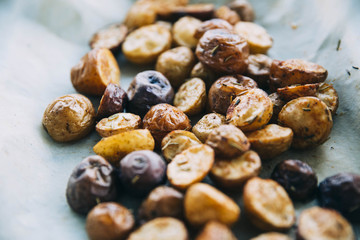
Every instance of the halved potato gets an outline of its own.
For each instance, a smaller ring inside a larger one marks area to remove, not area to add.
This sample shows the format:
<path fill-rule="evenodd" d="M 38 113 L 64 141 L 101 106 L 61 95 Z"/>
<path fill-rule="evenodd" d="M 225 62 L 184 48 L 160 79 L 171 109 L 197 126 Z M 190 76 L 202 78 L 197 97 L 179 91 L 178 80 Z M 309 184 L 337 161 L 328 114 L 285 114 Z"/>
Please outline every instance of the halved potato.
<path fill-rule="evenodd" d="M 131 7 L 128 11 L 124 22 L 127 27 L 131 30 L 147 25 L 153 24 L 155 22 L 157 14 L 156 10 L 156 6 L 152 1 L 144 0 L 140 0 L 131 6 Z"/>
<path fill-rule="evenodd" d="M 336 113 L 339 104 L 339 100 L 337 92 L 333 86 L 334 85 L 330 84 L 322 83 L 317 90 L 316 94 L 315 92 L 315 97 L 316 97 L 323 101 L 328 107 L 333 115 Z"/>
<path fill-rule="evenodd" d="M 218 77 L 218 75 L 210 68 L 204 65 L 200 62 L 198 62 L 193 68 L 190 75 L 191 78 L 199 78 L 201 79 L 205 82 L 206 86 L 207 91 Z"/>
<path fill-rule="evenodd" d="M 271 99 L 273 106 L 273 114 L 271 120 L 269 122 L 273 123 L 277 123 L 278 121 L 278 115 L 280 112 L 282 108 L 286 103 L 286 102 L 282 100 L 277 92 L 276 92 L 269 94 L 269 98 Z"/>
<path fill-rule="evenodd" d="M 273 232 L 268 232 L 270 233 L 265 233 L 261 234 L 258 236 L 254 238 L 249 239 L 251 240 L 292 240 L 286 235 L 281 233 Z"/>
<path fill-rule="evenodd" d="M 114 52 L 120 49 L 120 47 L 126 36 L 128 32 L 128 29 L 125 24 L 117 23 L 106 27 L 106 28 L 100 30 L 93 35 L 89 43 L 89 44 L 92 49 L 97 48 L 106 48 Z"/>
<path fill-rule="evenodd" d="M 199 40 L 198 39 L 194 37 L 194 35 L 196 31 L 201 24 L 201 21 L 193 17 L 187 16 L 180 18 L 176 23 L 175 21 L 175 23 L 172 30 L 173 35 L 173 39 L 176 45 L 188 47 L 194 49 L 196 46 Z"/>
<path fill-rule="evenodd" d="M 96 130 L 102 138 L 103 137 L 107 137 L 123 132 L 138 129 L 140 128 L 142 123 L 141 118 L 137 115 L 130 113 L 117 113 L 107 118 L 103 118 L 102 120 L 98 122 L 96 126 Z"/>
<path fill-rule="evenodd" d="M 222 19 L 228 22 L 233 25 L 234 25 L 242 20 L 241 19 L 239 15 L 238 15 L 236 11 L 231 10 L 228 6 L 221 6 L 215 11 L 214 16 L 216 18 Z"/>
<path fill-rule="evenodd" d="M 226 123 L 225 117 L 223 115 L 216 113 L 211 113 L 203 116 L 196 124 L 192 129 L 192 131 L 201 142 L 205 143 L 205 142 L 208 137 L 208 136 L 213 130 L 221 125 Z"/>
<path fill-rule="evenodd" d="M 219 222 L 215 221 L 209 221 L 204 227 L 195 240 L 217 240 L 221 239 L 222 240 L 237 240 L 237 239 L 229 228 L 225 225 Z"/>
<path fill-rule="evenodd" d="M 203 22 L 202 23 L 197 29 L 194 35 L 195 38 L 200 39 L 206 31 L 213 29 L 225 29 L 231 31 L 233 30 L 233 26 L 227 21 L 219 18 L 216 18 Z"/>
<path fill-rule="evenodd" d="M 285 101 L 290 101 L 297 98 L 301 97 L 310 96 L 315 96 L 316 93 L 319 87 L 319 84 L 307 84 L 303 85 L 292 85 L 277 89 L 277 93 L 279 94 L 280 98 L 284 100 Z"/>
<path fill-rule="evenodd" d="M 246 74 L 248 76 L 255 80 L 261 88 L 266 89 L 269 87 L 270 69 L 272 63 L 272 59 L 266 55 L 262 54 L 251 54 L 248 58 L 249 65 L 248 66 Z"/>

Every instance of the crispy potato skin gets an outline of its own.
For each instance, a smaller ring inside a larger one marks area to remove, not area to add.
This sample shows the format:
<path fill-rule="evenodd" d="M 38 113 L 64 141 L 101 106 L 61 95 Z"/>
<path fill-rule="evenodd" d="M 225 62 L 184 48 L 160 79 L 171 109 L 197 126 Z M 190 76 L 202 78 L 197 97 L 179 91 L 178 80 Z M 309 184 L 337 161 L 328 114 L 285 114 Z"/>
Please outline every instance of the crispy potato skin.
<path fill-rule="evenodd" d="M 97 123 L 96 126 L 96 130 L 102 138 L 103 137 L 107 137 L 123 132 L 137 129 L 141 128 L 142 122 L 141 118 L 137 115 L 130 113 L 119 113 L 111 116 L 107 118 L 104 118 Z"/>
<path fill-rule="evenodd" d="M 100 30 L 93 35 L 89 43 L 89 45 L 92 49 L 99 48 L 106 48 L 112 51 L 112 52 L 116 52 L 119 50 L 122 43 L 125 39 L 126 36 L 128 32 L 128 29 L 125 24 L 117 23 L 106 27 L 106 28 Z"/>
<path fill-rule="evenodd" d="M 270 233 L 265 233 L 261 234 L 258 236 L 254 238 L 249 239 L 251 240 L 292 240 L 286 235 L 281 233 L 273 232 L 268 232 Z"/>
<path fill-rule="evenodd" d="M 201 23 L 201 24 L 197 29 L 194 35 L 195 38 L 199 39 L 203 36 L 206 31 L 214 29 L 225 29 L 229 31 L 231 31 L 233 30 L 233 26 L 227 21 L 219 18 L 216 18 L 209 20 Z"/>
<path fill-rule="evenodd" d="M 249 55 L 249 46 L 246 40 L 242 37 L 227 30 L 221 29 L 214 29 L 206 32 L 200 39 L 196 49 L 196 54 L 200 62 L 218 72 L 232 74 L 236 73 L 241 74 L 245 72 L 247 68 L 248 64 L 247 59 Z"/>
<path fill-rule="evenodd" d="M 289 102 L 284 106 L 279 114 L 278 121 L 280 125 L 291 128 L 294 133 L 292 147 L 299 149 L 313 148 L 325 142 L 330 134 L 333 123 L 331 113 L 326 104 L 317 98 L 313 97 L 300 97 Z"/>
<path fill-rule="evenodd" d="M 108 117 L 114 114 L 121 112 L 123 112 L 128 101 L 128 97 L 126 92 L 120 87 L 117 85 L 110 83 L 106 88 L 100 102 L 97 113 L 97 119 L 102 119 L 100 118 Z"/>
<path fill-rule="evenodd" d="M 94 123 L 95 119 L 95 111 L 92 104 L 89 99 L 82 95 L 78 94 L 72 94 L 68 95 L 65 95 L 56 99 L 51 103 L 47 107 L 43 115 L 42 122 L 45 129 L 52 138 L 54 140 L 58 142 L 67 142 L 77 140 L 87 135 L 93 128 Z"/>
<path fill-rule="evenodd" d="M 242 20 L 241 19 L 239 15 L 238 15 L 236 11 L 231 10 L 228 6 L 221 6 L 215 11 L 214 16 L 216 18 L 222 19 L 233 25 Z"/>
<path fill-rule="evenodd" d="M 211 86 L 218 77 L 218 75 L 208 67 L 207 67 L 200 62 L 198 62 L 193 68 L 190 75 L 191 78 L 199 78 L 203 80 L 205 82 L 207 91 Z"/>
<path fill-rule="evenodd" d="M 339 104 L 339 98 L 337 92 L 333 86 L 334 85 L 330 84 L 322 83 L 317 90 L 316 94 L 315 92 L 315 97 L 316 97 L 323 101 L 328 107 L 333 115 L 336 114 L 337 109 Z"/>
<path fill-rule="evenodd" d="M 130 31 L 140 27 L 152 24 L 155 22 L 157 14 L 156 10 L 156 6 L 152 1 L 144 0 L 140 0 L 133 4 L 127 13 L 124 22 Z"/>
<path fill-rule="evenodd" d="M 225 225 L 216 221 L 209 221 L 204 227 L 200 233 L 195 239 L 196 240 L 220 240 L 218 239 L 225 240 L 237 240 L 237 239 L 229 228 Z"/>
<path fill-rule="evenodd" d="M 276 92 L 269 94 L 269 98 L 271 99 L 273 106 L 273 114 L 271 120 L 269 122 L 273 123 L 277 123 L 278 121 L 278 116 L 282 108 L 286 103 L 286 102 L 282 100 L 277 92 Z"/>
<path fill-rule="evenodd" d="M 201 142 L 205 143 L 206 139 L 207 141 L 208 136 L 213 130 L 221 125 L 226 123 L 225 117 L 223 115 L 216 113 L 211 113 L 203 116 L 196 124 L 192 129 L 192 131 Z"/>
<path fill-rule="evenodd" d="M 287 86 L 283 88 L 278 88 L 277 91 L 278 95 L 279 93 L 280 98 L 284 100 L 285 101 L 290 101 L 297 98 L 301 97 L 310 96 L 315 96 L 317 91 L 319 87 L 319 84 L 306 84 L 304 85 L 293 85 Z"/>
<path fill-rule="evenodd" d="M 230 8 L 231 9 L 237 12 L 240 17 L 242 21 L 253 22 L 255 18 L 255 14 L 253 8 L 250 3 L 246 0 L 235 0 L 231 2 L 228 5 Z"/>
<path fill-rule="evenodd" d="M 80 62 L 71 69 L 71 81 L 75 89 L 80 93 L 98 96 L 101 96 L 110 82 L 119 86 L 120 78 L 120 70 L 117 63 L 115 58 L 109 49 L 101 48 L 99 49 L 94 49 L 89 52 L 81 58 Z"/>
<path fill-rule="evenodd" d="M 269 57 L 263 54 L 251 54 L 248 58 L 248 60 L 249 64 L 245 75 L 249 76 L 250 78 L 254 79 L 261 88 L 266 89 L 269 87 L 270 69 L 272 63 L 272 59 Z"/>
<path fill-rule="evenodd" d="M 184 46 L 189 48 L 194 49 L 198 43 L 198 39 L 194 37 L 194 35 L 196 31 L 200 26 L 202 22 L 194 17 L 186 16 L 181 18 L 176 22 L 175 22 L 172 30 L 173 38 L 174 41 L 177 46 Z"/>

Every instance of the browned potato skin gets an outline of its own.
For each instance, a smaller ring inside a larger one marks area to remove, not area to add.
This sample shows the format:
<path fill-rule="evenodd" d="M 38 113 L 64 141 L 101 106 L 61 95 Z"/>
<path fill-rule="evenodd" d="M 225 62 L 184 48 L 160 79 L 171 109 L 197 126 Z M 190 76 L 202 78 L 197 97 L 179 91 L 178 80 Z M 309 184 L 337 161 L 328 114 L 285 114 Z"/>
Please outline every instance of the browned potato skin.
<path fill-rule="evenodd" d="M 337 109 L 339 104 L 339 98 L 337 92 L 333 86 L 334 85 L 330 84 L 322 83 L 317 90 L 316 94 L 315 92 L 315 97 L 316 97 L 323 101 L 328 107 L 333 115 L 336 114 Z"/>
<path fill-rule="evenodd" d="M 301 97 L 310 96 L 315 96 L 316 93 L 319 87 L 319 84 L 306 84 L 304 85 L 293 85 L 287 86 L 283 88 L 278 88 L 277 91 L 278 95 L 279 93 L 280 98 L 284 100 L 285 101 L 290 101 L 297 98 Z"/>
<path fill-rule="evenodd" d="M 241 74 L 245 72 L 247 68 L 248 64 L 247 59 L 249 55 L 249 46 L 246 40 L 242 37 L 229 31 L 222 29 L 214 29 L 206 32 L 200 39 L 198 45 L 196 49 L 196 54 L 200 62 L 218 72 L 223 73 L 227 73 L 232 74 L 236 73 Z"/>
<path fill-rule="evenodd" d="M 157 12 L 156 13 L 157 7 L 154 3 L 154 2 L 147 0 L 140 0 L 136 2 L 135 2 L 128 11 L 124 21 L 125 24 L 128 28 L 131 31 L 137 28 L 147 25 L 153 24 L 156 20 Z"/>
<path fill-rule="evenodd" d="M 216 113 L 211 113 L 203 116 L 196 124 L 192 129 L 192 132 L 197 136 L 200 141 L 204 143 L 207 139 L 209 134 L 216 128 L 221 125 L 226 123 L 225 117 L 223 115 Z"/>
<path fill-rule="evenodd" d="M 171 12 L 177 9 L 177 8 L 186 6 L 188 4 L 189 0 L 146 0 L 151 2 L 154 4 L 155 4 L 156 9 L 155 9 L 158 15 L 166 15 L 171 14 Z"/>
<path fill-rule="evenodd" d="M 56 99 L 51 103 L 47 107 L 45 111 L 42 119 L 42 123 L 45 129 L 51 137 L 54 140 L 58 142 L 67 142 L 77 140 L 86 136 L 93 128 L 94 123 L 95 119 L 95 111 L 92 104 L 89 99 L 82 95 L 78 94 L 71 94 L 69 95 L 65 95 Z"/>
<path fill-rule="evenodd" d="M 282 107 L 287 103 L 280 99 L 280 98 L 279 94 L 276 92 L 269 95 L 270 100 L 271 99 L 273 106 L 273 114 L 271 120 L 268 122 L 273 123 L 277 123 L 278 121 L 278 115 L 280 112 L 282 108 Z"/>
<path fill-rule="evenodd" d="M 341 214 L 334 210 L 322 208 L 316 206 L 305 210 L 301 213 L 298 221 L 298 225 L 296 239 L 299 240 L 310 240 L 314 239 L 321 240 L 355 240 L 355 235 L 352 228 L 350 224 Z"/>
<path fill-rule="evenodd" d="M 294 133 L 294 137 L 292 145 L 293 148 L 300 149 L 313 148 L 325 142 L 330 134 L 333 123 L 331 113 L 326 104 L 317 98 L 313 97 L 300 97 L 289 102 L 284 106 L 279 114 L 278 121 L 280 125 L 291 128 Z"/>
<path fill-rule="evenodd" d="M 249 239 L 251 240 L 292 240 L 286 235 L 281 233 L 273 232 L 268 232 L 270 233 L 265 233 L 258 236 L 254 238 Z"/>
<path fill-rule="evenodd" d="M 209 91 L 208 102 L 210 110 L 222 114 L 226 114 L 227 110 L 231 103 L 234 98 L 241 93 L 249 89 L 257 88 L 257 83 L 253 80 L 251 78 L 240 75 L 235 75 L 233 76 L 225 76 L 218 79 L 211 87 Z"/>
<path fill-rule="evenodd" d="M 196 18 L 188 16 L 186 16 L 181 18 L 176 22 L 174 24 L 172 30 L 172 34 L 175 45 L 180 46 L 185 46 L 189 48 L 194 49 L 198 43 L 198 39 L 194 37 L 194 35 L 197 29 L 201 24 L 201 21 Z"/>
<path fill-rule="evenodd" d="M 269 87 L 270 69 L 272 63 L 272 59 L 269 57 L 263 54 L 253 54 L 249 56 L 248 61 L 249 63 L 246 75 L 253 79 L 258 83 L 259 87 L 268 89 L 267 88 Z"/>
<path fill-rule="evenodd" d="M 197 29 L 194 35 L 195 38 L 199 39 L 203 36 L 206 31 L 213 29 L 225 29 L 231 31 L 233 30 L 233 26 L 227 21 L 223 19 L 217 18 L 216 18 L 203 22 L 202 23 Z"/>
<path fill-rule="evenodd" d="M 309 62 L 299 59 L 292 59 L 283 61 L 277 60 L 273 60 L 270 70 L 270 87 L 273 92 L 278 88 L 279 88 L 291 85 L 299 84 L 304 85 L 302 84 L 319 83 L 324 81 L 327 77 L 328 73 L 326 69 L 319 65 L 314 63 Z"/>
<path fill-rule="evenodd" d="M 200 233 L 195 239 L 196 240 L 220 240 L 218 239 L 225 240 L 237 240 L 237 239 L 229 228 L 225 225 L 216 221 L 209 221 L 204 227 L 202 231 Z"/>
<path fill-rule="evenodd" d="M 206 144 L 213 148 L 217 157 L 231 158 L 240 155 L 250 149 L 250 144 L 247 138 L 243 132 L 235 126 L 231 125 L 221 125 L 210 133 L 206 141 Z"/>
<path fill-rule="evenodd" d="M 109 26 L 99 31 L 93 35 L 89 43 L 89 45 L 92 49 L 97 48 L 106 48 L 112 51 L 112 52 L 116 52 L 119 50 L 122 43 L 125 39 L 126 36 L 128 32 L 128 29 L 125 24 L 117 23 Z"/>
<path fill-rule="evenodd" d="M 238 15 L 236 11 L 231 10 L 229 7 L 225 6 L 222 6 L 216 10 L 213 17 L 225 20 L 231 24 L 234 25 L 241 20 L 240 16 Z"/>
<path fill-rule="evenodd" d="M 214 4 L 204 3 L 199 3 L 197 4 L 190 4 L 186 6 L 180 6 L 173 9 L 169 12 L 163 13 L 158 13 L 158 18 L 168 21 L 174 22 L 181 18 L 182 17 L 186 16 L 190 16 L 198 19 L 203 21 L 208 20 L 212 18 L 215 10 L 215 6 Z"/>
<path fill-rule="evenodd" d="M 121 112 L 123 112 L 128 101 L 128 97 L 126 92 L 121 88 L 117 85 L 110 83 L 106 88 L 100 102 L 97 113 L 97 119 L 102 119 L 100 118 L 108 117 L 114 114 Z"/>
<path fill-rule="evenodd" d="M 191 78 L 195 78 L 196 77 L 201 79 L 205 82 L 207 91 L 209 89 L 215 80 L 217 80 L 218 76 L 218 74 L 217 74 L 208 67 L 207 67 L 200 62 L 198 62 L 193 68 L 190 75 Z"/>
<path fill-rule="evenodd" d="M 244 21 L 253 22 L 255 18 L 255 14 L 253 8 L 250 3 L 246 0 L 235 0 L 228 4 L 229 8 L 237 12 L 243 22 Z"/>
<path fill-rule="evenodd" d="M 259 154 L 262 160 L 267 160 L 275 157 L 286 151 L 290 148 L 293 138 L 293 131 L 289 128 L 285 128 L 275 124 L 269 124 L 262 129 L 246 134 L 251 145 L 251 148 Z"/>
<path fill-rule="evenodd" d="M 117 63 L 115 58 L 109 49 L 101 48 L 99 49 L 94 49 L 89 52 L 81 58 L 80 62 L 71 69 L 71 81 L 75 89 L 80 93 L 98 96 L 101 96 L 105 90 L 108 84 L 111 83 L 119 85 L 120 77 L 120 70 Z"/>
<path fill-rule="evenodd" d="M 123 132 L 137 129 L 141 128 L 142 122 L 141 118 L 137 115 L 130 113 L 119 113 L 111 116 L 107 118 L 104 118 L 97 123 L 96 126 L 96 130 L 102 138 L 103 137 L 107 137 Z M 115 126 L 114 122 L 118 124 Z"/>
<path fill-rule="evenodd" d="M 154 138 L 157 146 L 160 146 L 163 138 L 169 133 L 174 130 L 190 130 L 191 126 L 189 118 L 180 110 L 175 107 L 168 104 L 157 104 L 150 109 L 143 119 L 143 127 L 149 130 Z"/>
<path fill-rule="evenodd" d="M 241 155 L 231 159 L 221 159 L 217 158 L 210 172 L 210 177 L 219 187 L 237 191 L 242 188 L 246 181 L 251 178 L 259 175 L 261 168 L 261 160 L 259 156 L 256 152 L 250 150 Z"/>

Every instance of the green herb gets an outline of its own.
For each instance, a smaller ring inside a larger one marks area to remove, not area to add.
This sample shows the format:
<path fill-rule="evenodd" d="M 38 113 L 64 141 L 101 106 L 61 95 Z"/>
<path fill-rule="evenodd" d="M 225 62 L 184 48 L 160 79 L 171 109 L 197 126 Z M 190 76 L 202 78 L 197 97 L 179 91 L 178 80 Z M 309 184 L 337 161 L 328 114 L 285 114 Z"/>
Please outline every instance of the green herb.
<path fill-rule="evenodd" d="M 168 141 L 162 148 L 162 150 L 166 149 L 169 145 L 178 145 L 178 143 L 170 141 Z"/>
<path fill-rule="evenodd" d="M 219 47 L 219 45 L 215 46 L 211 51 L 211 56 L 214 56 L 216 53 Z"/>
<path fill-rule="evenodd" d="M 234 105 L 236 106 L 240 103 L 240 99 L 237 99 L 237 100 Z"/>
<path fill-rule="evenodd" d="M 140 178 L 139 174 L 138 176 L 137 174 L 131 181 L 132 184 L 135 184 Z"/>
<path fill-rule="evenodd" d="M 247 90 L 245 91 L 244 91 L 237 95 L 237 96 L 241 96 L 247 93 L 249 91 Z"/>
<path fill-rule="evenodd" d="M 224 59 L 224 63 L 225 63 L 232 58 L 233 58 L 233 55 L 231 55 L 229 56 Z"/>
<path fill-rule="evenodd" d="M 120 116 L 117 114 L 115 114 L 113 115 L 109 117 L 108 116 L 108 120 L 113 120 L 118 118 Z"/>
<path fill-rule="evenodd" d="M 353 69 L 358 70 L 359 70 L 359 67 L 353 66 L 352 67 Z"/>
<path fill-rule="evenodd" d="M 336 51 L 339 51 L 340 50 L 341 40 L 342 39 L 339 39 L 337 45 Z"/>
<path fill-rule="evenodd" d="M 325 87 L 319 89 L 318 91 L 321 92 L 329 88 L 330 88 L 330 84 L 329 86 L 325 86 Z"/>
<path fill-rule="evenodd" d="M 350 76 L 351 76 L 351 72 L 347 69 L 346 70 L 347 74 Z"/>
<path fill-rule="evenodd" d="M 101 201 L 97 196 L 96 199 L 95 199 L 97 204 L 100 204 L 101 202 Z"/>
<path fill-rule="evenodd" d="M 311 111 L 311 109 L 309 108 L 303 108 L 303 111 Z"/>
<path fill-rule="evenodd" d="M 257 118 L 257 116 L 256 116 L 251 119 L 247 121 L 244 122 L 248 124 L 249 124 L 249 125 L 253 123 Z"/>
<path fill-rule="evenodd" d="M 235 148 L 242 152 L 244 149 L 242 148 L 240 148 L 242 147 L 238 145 L 235 143 L 230 141 L 229 144 L 230 145 Z"/>
<path fill-rule="evenodd" d="M 124 116 L 123 115 L 123 119 L 127 121 L 130 121 L 130 119 L 129 119 Z"/>
<path fill-rule="evenodd" d="M 190 171 L 191 170 L 190 166 L 186 165 L 181 165 L 180 168 L 180 170 L 185 171 Z"/>

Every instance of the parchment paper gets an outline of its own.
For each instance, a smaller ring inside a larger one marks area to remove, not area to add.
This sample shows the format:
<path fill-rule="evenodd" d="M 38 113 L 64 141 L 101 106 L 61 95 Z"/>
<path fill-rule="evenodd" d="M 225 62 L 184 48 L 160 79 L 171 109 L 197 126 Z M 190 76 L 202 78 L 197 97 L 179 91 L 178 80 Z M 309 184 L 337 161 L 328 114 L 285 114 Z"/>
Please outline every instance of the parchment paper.
<path fill-rule="evenodd" d="M 65 193 L 67 180 L 76 164 L 88 155 L 93 154 L 92 147 L 100 138 L 95 132 L 81 141 L 69 144 L 61 144 L 53 142 L 40 125 L 44 109 L 56 97 L 75 92 L 70 81 L 70 68 L 89 50 L 87 42 L 92 34 L 104 25 L 123 20 L 126 11 L 133 1 L 127 0 L 0 0 L 0 144 L 0 239 L 87 239 L 84 227 L 85 218 L 73 213 L 66 204 Z M 360 67 L 360 2 L 356 0 L 252 0 L 256 13 L 256 22 L 264 26 L 274 39 L 274 45 L 268 54 L 275 59 L 301 58 L 321 64 L 329 71 L 328 81 L 334 84 L 340 96 L 340 106 L 337 115 L 334 119 L 334 127 L 329 140 L 323 145 L 315 149 L 301 152 L 290 151 L 265 164 L 261 176 L 268 177 L 276 163 L 287 158 L 300 159 L 310 164 L 316 170 L 320 182 L 326 177 L 341 172 L 349 172 L 360 173 L 360 123 L 360 71 L 351 67 Z M 121 86 L 126 89 L 135 74 L 151 67 L 138 67 L 125 62 L 121 56 L 117 56 L 122 73 Z M 260 233 L 243 218 L 232 228 L 239 239 L 247 239 Z M 119 201 L 135 211 L 141 200 L 121 196 Z M 306 203 L 295 203 L 298 215 L 303 209 L 316 204 L 316 200 Z M 241 196 L 233 196 L 242 208 Z M 354 229 L 359 237 L 359 225 L 354 225 Z M 94 105 L 98 105 L 99 99 L 92 98 Z M 335 51 L 340 38 L 341 42 L 339 51 Z M 294 228 L 287 233 L 293 236 Z M 227 1 L 215 1 L 219 5 Z"/>

